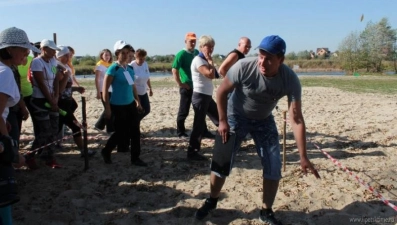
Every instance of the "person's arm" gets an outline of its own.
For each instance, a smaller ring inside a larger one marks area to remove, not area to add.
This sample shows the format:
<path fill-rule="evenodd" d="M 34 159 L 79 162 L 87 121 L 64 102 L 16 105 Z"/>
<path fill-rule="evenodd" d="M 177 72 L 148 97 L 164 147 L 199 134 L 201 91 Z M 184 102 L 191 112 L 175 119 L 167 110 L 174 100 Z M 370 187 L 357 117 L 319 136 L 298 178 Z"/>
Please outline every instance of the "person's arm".
<path fill-rule="evenodd" d="M 75 74 L 72 74 L 72 77 L 73 85 L 76 86 L 80 87 L 80 85 L 77 80 Z"/>
<path fill-rule="evenodd" d="M 27 120 L 29 117 L 29 112 L 26 107 L 26 105 L 23 99 L 23 96 L 21 96 L 20 101 L 19 99 L 18 105 L 21 111 L 22 117 L 23 120 Z"/>
<path fill-rule="evenodd" d="M 149 80 L 148 78 L 147 85 L 149 89 L 149 96 L 153 96 L 152 87 L 150 82 L 150 78 Z"/>
<path fill-rule="evenodd" d="M 133 93 L 133 95 L 136 103 L 136 107 L 137 107 L 139 111 L 143 109 L 142 108 L 139 97 L 137 91 L 135 83 L 132 85 Z"/>
<path fill-rule="evenodd" d="M 95 70 L 95 82 L 97 93 L 96 97 L 97 99 L 101 99 L 101 92 L 100 81 L 101 71 L 99 70 Z"/>
<path fill-rule="evenodd" d="M 175 80 L 177 84 L 180 88 L 184 88 L 188 90 L 190 89 L 190 86 L 188 84 L 184 83 L 182 83 L 180 79 L 179 72 L 177 69 L 173 68 L 172 69 L 172 73 Z"/>
<path fill-rule="evenodd" d="M 7 99 L 8 101 L 9 96 L 3 93 L 0 93 L 0 134 L 5 135 L 9 135 L 8 132 L 7 128 L 6 123 L 2 117 L 1 116 L 3 113 L 6 107 Z"/>
<path fill-rule="evenodd" d="M 59 68 L 56 76 L 58 76 L 59 82 L 59 93 L 61 93 L 65 90 L 67 83 L 68 79 L 71 74 L 67 69 L 60 67 Z"/>
<path fill-rule="evenodd" d="M 184 83 L 182 83 L 180 79 L 179 68 L 181 67 L 180 63 L 180 53 L 178 53 L 175 58 L 172 67 L 172 73 L 175 80 L 178 86 L 178 87 L 183 88 L 189 90 L 190 88 L 190 86 L 188 84 Z"/>
<path fill-rule="evenodd" d="M 292 128 L 293 132 L 297 145 L 298 150 L 300 155 L 301 162 L 301 166 L 304 173 L 306 174 L 308 169 L 313 173 L 316 178 L 320 178 L 320 177 L 317 171 L 313 166 L 309 160 L 307 156 L 306 147 L 306 129 L 304 120 L 301 108 L 301 101 L 290 101 L 288 102 L 289 110 L 288 108 L 290 121 Z"/>
<path fill-rule="evenodd" d="M 197 68 L 197 69 L 199 72 L 201 74 L 206 77 L 210 79 L 214 79 L 215 77 L 215 70 L 216 70 L 214 66 L 212 65 L 214 64 L 210 64 L 208 65 L 202 65 Z"/>
<path fill-rule="evenodd" d="M 225 77 L 218 89 L 216 93 L 216 98 L 217 106 L 219 117 L 219 122 L 218 131 L 219 133 L 222 137 L 224 144 L 227 140 L 227 136 L 230 128 L 227 121 L 227 96 L 235 87 L 228 77 Z"/>
<path fill-rule="evenodd" d="M 113 77 L 106 74 L 104 78 L 104 81 L 102 89 L 102 98 L 104 102 L 105 108 L 105 117 L 109 119 L 111 114 L 110 104 L 109 93 L 108 91 L 110 86 L 112 83 L 114 78 Z"/>
<path fill-rule="evenodd" d="M 228 55 L 219 68 L 219 74 L 223 77 L 225 77 L 227 73 L 227 72 L 231 67 L 234 64 L 238 61 L 238 57 L 237 53 L 232 53 Z"/>

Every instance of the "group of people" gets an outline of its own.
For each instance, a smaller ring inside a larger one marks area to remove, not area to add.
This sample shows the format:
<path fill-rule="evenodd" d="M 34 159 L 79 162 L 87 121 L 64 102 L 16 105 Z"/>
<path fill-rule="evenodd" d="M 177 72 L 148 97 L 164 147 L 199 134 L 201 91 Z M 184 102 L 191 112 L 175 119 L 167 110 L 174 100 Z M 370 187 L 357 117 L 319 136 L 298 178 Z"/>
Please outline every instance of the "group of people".
<path fill-rule="evenodd" d="M 187 160 L 208 160 L 200 152 L 201 138 L 214 136 L 207 128 L 205 120 L 207 115 L 218 129 L 218 133 L 225 144 L 228 140 L 231 131 L 236 137 L 230 158 L 231 170 L 237 153 L 246 135 L 250 134 L 253 139 L 263 167 L 263 203 L 259 219 L 266 224 L 282 224 L 275 218 L 272 208 L 281 175 L 280 149 L 277 128 L 271 112 L 282 97 L 287 96 L 290 121 L 300 155 L 302 170 L 306 173 L 308 169 L 319 179 L 318 173 L 307 157 L 306 148 L 305 124 L 301 108 L 301 86 L 298 78 L 292 70 L 283 64 L 286 47 L 285 41 L 281 37 L 274 35 L 265 37 L 258 46 L 258 57 L 245 58 L 251 47 L 251 40 L 243 36 L 239 41 L 238 47 L 230 52 L 217 71 L 212 58 L 216 41 L 209 35 L 203 35 L 198 39 L 199 49 L 195 49 L 197 38 L 194 33 L 188 32 L 185 37 L 185 48 L 177 53 L 172 66 L 172 73 L 179 88 L 180 102 L 177 117 L 177 133 L 180 138 L 189 138 L 187 153 Z M 25 158 L 16 154 L 11 162 L 16 166 L 24 162 L 32 169 L 37 167 L 34 158 L 36 151 L 47 165 L 53 168 L 60 167 L 54 157 L 54 145 L 46 145 L 56 140 L 65 125 L 72 129 L 75 143 L 82 150 L 80 127 L 73 114 L 78 105 L 72 96 L 72 91 L 85 92 L 84 88 L 80 86 L 73 76 L 74 70 L 70 62 L 75 50 L 67 46 L 57 46 L 53 41 L 45 39 L 38 43 L 32 44 L 23 30 L 13 27 L 0 32 L 0 112 L 2 116 L 0 123 L 0 135 L 18 140 L 22 120 L 26 120 L 30 113 L 33 123 L 35 137 L 31 151 Z M 148 64 L 144 61 L 147 54 L 144 49 L 135 49 L 125 41 L 119 40 L 114 45 L 115 62 L 109 49 L 102 50 L 99 55 L 100 59 L 95 68 L 96 97 L 102 101 L 104 110 L 94 127 L 99 130 L 105 130 L 111 135 L 101 152 L 104 163 L 111 164 L 111 152 L 117 147 L 118 152 L 131 152 L 131 164 L 138 166 L 148 166 L 140 157 L 140 122 L 150 111 L 149 96 L 153 95 Z M 210 183 L 210 195 L 196 212 L 195 217 L 200 220 L 204 218 L 217 207 L 218 199 L 228 173 L 223 174 L 211 168 Z M 193 127 L 190 136 L 186 133 L 185 123 L 191 104 L 194 112 Z M 11 218 L 10 206 L 0 208 L 0 215 L 3 222 Z M 222 82 L 216 93 L 216 102 L 212 97 L 214 90 L 212 79 L 223 78 Z M 0 156 L 8 150 L 0 142 Z M 34 52 L 35 59 L 28 57 L 30 50 Z M 88 155 L 94 155 L 96 151 L 89 151 Z"/>

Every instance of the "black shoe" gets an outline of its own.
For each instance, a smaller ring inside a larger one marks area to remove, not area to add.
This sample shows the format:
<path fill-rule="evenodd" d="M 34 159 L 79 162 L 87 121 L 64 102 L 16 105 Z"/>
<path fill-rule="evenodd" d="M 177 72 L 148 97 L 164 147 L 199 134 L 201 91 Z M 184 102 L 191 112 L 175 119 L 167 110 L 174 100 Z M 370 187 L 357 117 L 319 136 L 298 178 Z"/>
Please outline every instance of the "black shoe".
<path fill-rule="evenodd" d="M 186 139 L 190 137 L 185 133 L 182 133 L 177 136 L 182 139 Z"/>
<path fill-rule="evenodd" d="M 201 220 L 205 218 L 212 210 L 216 209 L 217 204 L 217 200 L 216 202 L 212 202 L 210 198 L 207 198 L 205 202 L 202 207 L 201 207 L 196 211 L 195 215 L 196 219 Z"/>
<path fill-rule="evenodd" d="M 263 209 L 260 211 L 260 215 L 259 219 L 262 223 L 270 225 L 282 225 L 282 223 L 274 217 L 274 212 L 270 209 Z"/>
<path fill-rule="evenodd" d="M 88 150 L 88 156 L 91 157 L 95 155 L 96 153 L 96 151 Z M 83 152 L 82 150 L 81 155 L 82 158 L 85 157 L 84 150 Z"/>
<path fill-rule="evenodd" d="M 131 164 L 138 166 L 145 167 L 147 166 L 147 163 L 143 162 L 142 160 L 138 158 L 138 159 L 131 161 Z"/>
<path fill-rule="evenodd" d="M 102 149 L 101 154 L 105 163 L 107 164 L 111 164 L 112 163 L 111 158 L 111 152 L 105 151 L 105 149 Z"/>
<path fill-rule="evenodd" d="M 104 127 L 100 127 L 96 125 L 95 124 L 94 129 L 95 129 L 99 131 L 103 131 L 104 129 Z"/>
<path fill-rule="evenodd" d="M 202 155 L 197 152 L 188 152 L 187 156 L 188 160 L 201 161 L 206 161 L 208 160 L 207 157 L 206 157 Z"/>
<path fill-rule="evenodd" d="M 205 138 L 211 139 L 215 139 L 215 135 L 210 132 L 211 131 L 208 131 L 204 132 L 204 133 L 202 137 Z"/>

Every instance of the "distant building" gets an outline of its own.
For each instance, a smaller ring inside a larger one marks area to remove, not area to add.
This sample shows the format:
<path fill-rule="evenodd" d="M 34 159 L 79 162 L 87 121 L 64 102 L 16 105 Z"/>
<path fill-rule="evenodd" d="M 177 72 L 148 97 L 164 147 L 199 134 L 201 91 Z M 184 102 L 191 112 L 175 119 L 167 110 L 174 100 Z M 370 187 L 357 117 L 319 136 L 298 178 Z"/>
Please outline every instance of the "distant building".
<path fill-rule="evenodd" d="M 324 48 L 317 48 L 316 52 L 317 56 L 329 57 L 330 56 L 330 52 L 328 48 L 322 47 Z"/>

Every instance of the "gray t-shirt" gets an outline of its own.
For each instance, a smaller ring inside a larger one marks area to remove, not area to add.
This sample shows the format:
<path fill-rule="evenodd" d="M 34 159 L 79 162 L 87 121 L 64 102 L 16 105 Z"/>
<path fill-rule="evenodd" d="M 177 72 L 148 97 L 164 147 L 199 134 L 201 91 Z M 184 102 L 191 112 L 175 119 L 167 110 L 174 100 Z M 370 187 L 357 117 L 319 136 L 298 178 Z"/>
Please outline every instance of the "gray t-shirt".
<path fill-rule="evenodd" d="M 250 57 L 237 61 L 231 68 L 227 74 L 228 79 L 232 82 L 235 87 L 235 89 L 229 99 L 227 111 L 228 116 L 233 115 L 242 116 L 249 119 L 262 120 L 268 117 L 277 104 L 278 100 L 287 95 L 288 97 L 288 101 L 301 101 L 301 86 L 297 75 L 287 66 L 283 64 L 279 67 L 279 72 L 276 76 L 269 78 L 261 74 L 258 67 L 258 57 Z"/>

